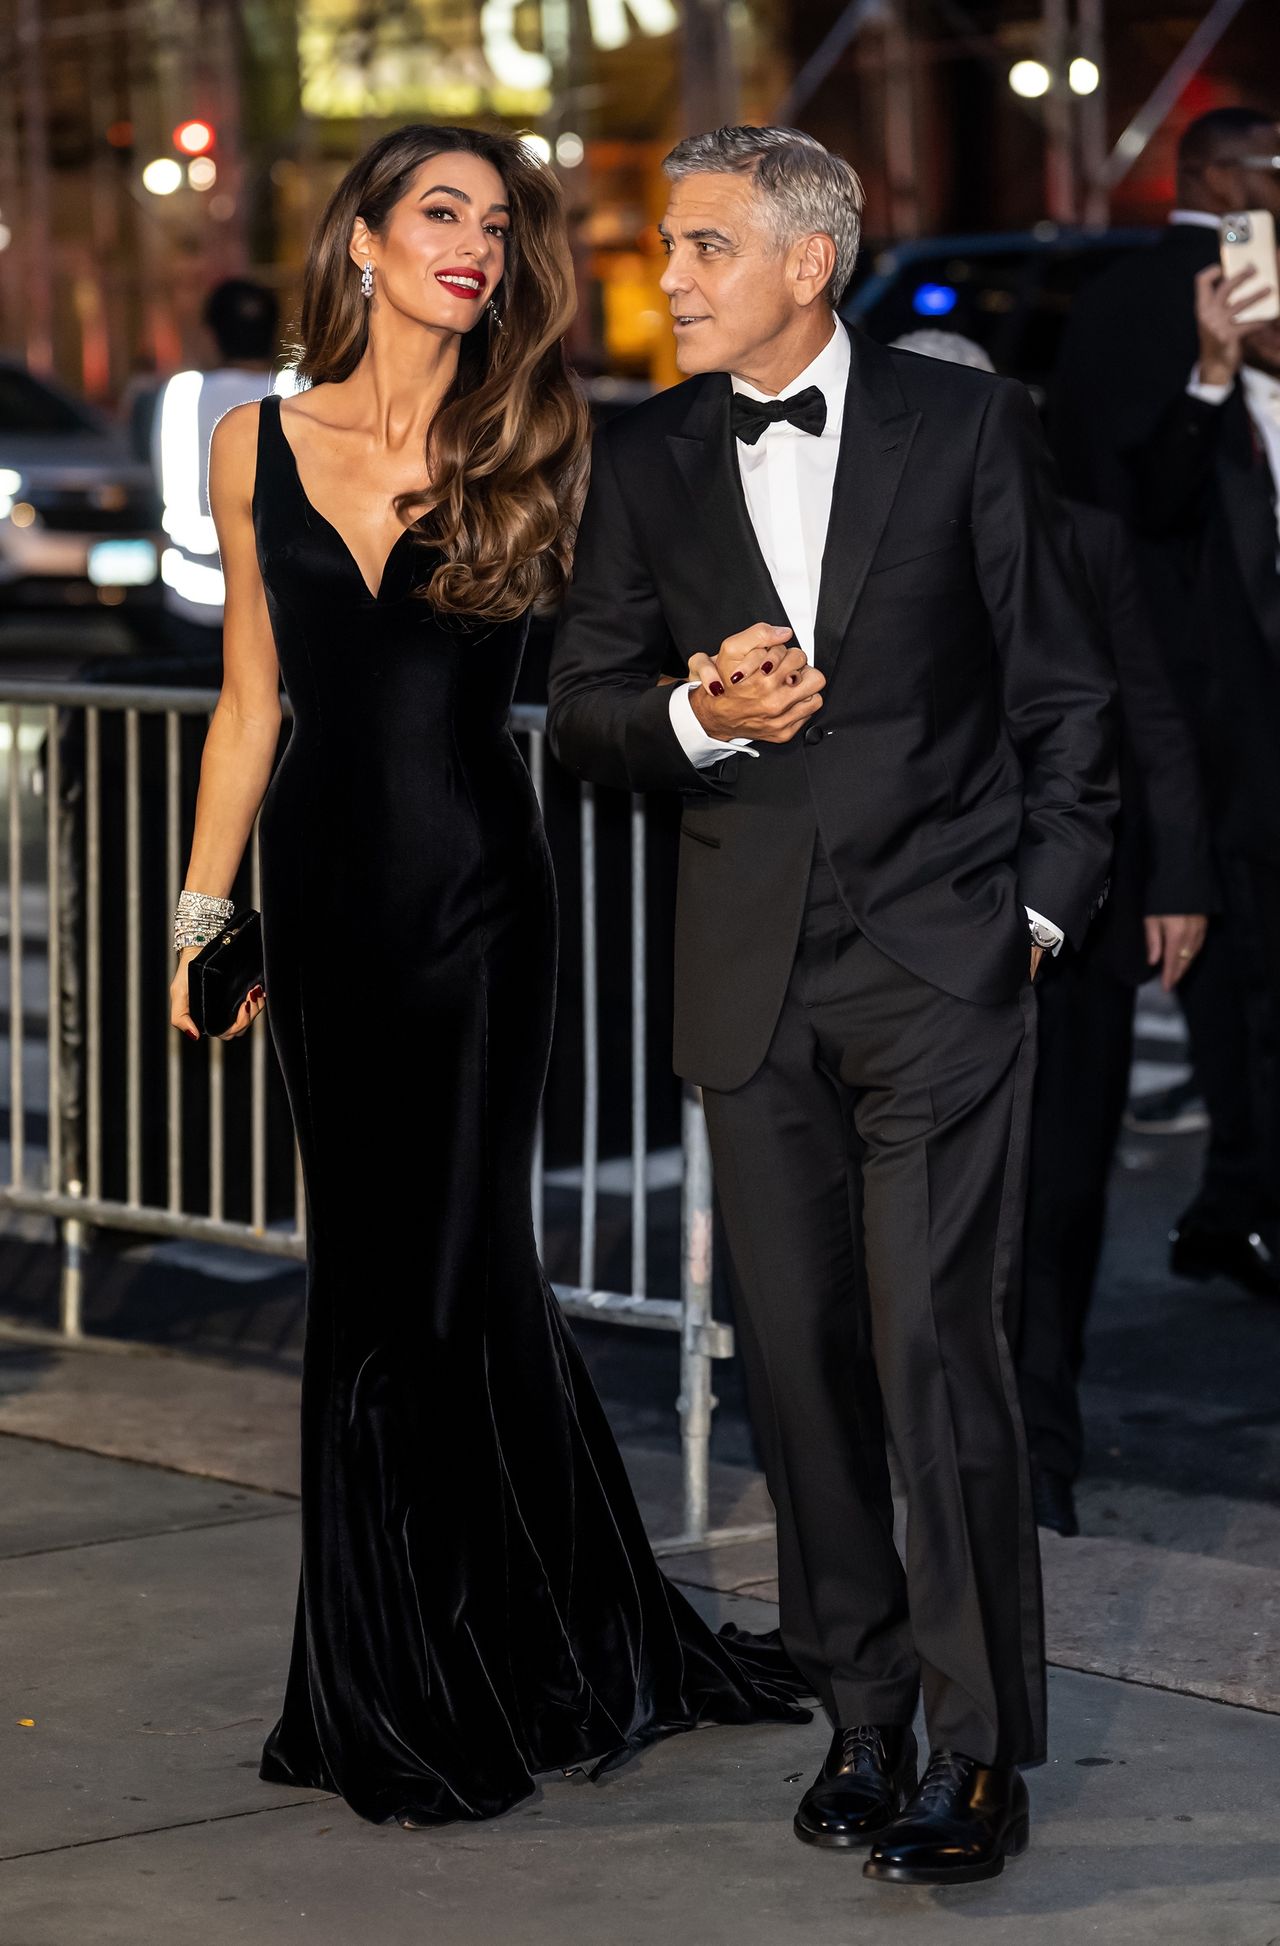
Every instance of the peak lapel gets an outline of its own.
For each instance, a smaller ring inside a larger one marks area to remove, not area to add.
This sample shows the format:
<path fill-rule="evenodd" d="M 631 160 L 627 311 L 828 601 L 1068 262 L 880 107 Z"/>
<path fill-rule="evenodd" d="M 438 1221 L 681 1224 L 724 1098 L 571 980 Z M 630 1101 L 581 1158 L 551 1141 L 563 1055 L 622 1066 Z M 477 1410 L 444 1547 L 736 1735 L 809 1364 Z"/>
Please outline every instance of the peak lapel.
<path fill-rule="evenodd" d="M 733 443 L 730 415 L 731 384 L 727 376 L 714 373 L 701 383 L 680 432 L 667 434 L 668 445 L 685 484 L 696 530 L 708 552 L 709 570 L 724 588 L 740 595 L 736 606 L 744 617 L 739 626 L 760 622 L 791 626 L 762 553 L 748 513 Z"/>
<path fill-rule="evenodd" d="M 815 623 L 815 661 L 829 673 L 847 635 L 860 594 L 891 509 L 921 416 L 907 408 L 890 358 L 884 348 L 850 330 L 852 355 Z"/>

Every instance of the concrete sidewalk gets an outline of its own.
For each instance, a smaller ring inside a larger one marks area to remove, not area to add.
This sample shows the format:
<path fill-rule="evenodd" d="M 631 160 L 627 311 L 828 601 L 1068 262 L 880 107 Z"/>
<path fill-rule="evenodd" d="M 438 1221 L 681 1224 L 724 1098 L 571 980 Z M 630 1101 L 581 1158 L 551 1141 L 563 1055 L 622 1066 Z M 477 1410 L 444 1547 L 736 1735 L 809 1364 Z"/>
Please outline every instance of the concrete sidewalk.
<path fill-rule="evenodd" d="M 985 1940 L 1068 1946 L 1096 1938 L 1112 1946 L 1272 1946 L 1280 1936 L 1280 1716 L 1128 1681 L 1058 1669 L 1051 1675 L 1053 1762 L 1033 1775 L 1034 1847 L 993 1885 L 935 1894 L 867 1885 L 853 1856 L 815 1854 L 794 1842 L 789 1817 L 826 1740 L 823 1727 L 706 1731 L 669 1741 L 599 1784 L 557 1778 L 526 1806 L 490 1825 L 413 1834 L 360 1824 L 339 1801 L 259 1784 L 257 1750 L 277 1708 L 288 1651 L 297 1556 L 296 1501 L 243 1477 L 263 1475 L 287 1489 L 283 1455 L 294 1439 L 285 1396 L 266 1396 L 275 1376 L 181 1359 L 13 1349 L 0 1356 L 0 1427 L 26 1417 L 26 1436 L 1 1433 L 0 1604 L 10 1682 L 2 1736 L 6 1815 L 0 1841 L 0 1946 L 357 1946 L 552 1946 L 571 1936 L 615 1946 L 816 1946 Z M 668 1565 L 709 1615 L 763 1627 L 773 1621 L 771 1556 L 761 1551 L 673 1557 Z M 1244 1651 L 1243 1616 L 1222 1608 L 1213 1663 L 1178 1680 L 1249 1685 L 1269 1699 L 1274 1672 Z M 1062 1585 L 1113 1583 L 1123 1621 L 1157 1613 L 1131 1554 L 1097 1567 L 1098 1541 Z M 652 1529 L 670 1529 L 675 1478 L 669 1455 L 629 1454 Z M 720 1469 L 716 1492 L 725 1515 L 757 1513 L 761 1489 L 742 1469 Z M 1160 1554 L 1169 1615 L 1209 1556 Z M 135 1445 L 145 1424 L 151 1464 L 76 1448 Z"/>

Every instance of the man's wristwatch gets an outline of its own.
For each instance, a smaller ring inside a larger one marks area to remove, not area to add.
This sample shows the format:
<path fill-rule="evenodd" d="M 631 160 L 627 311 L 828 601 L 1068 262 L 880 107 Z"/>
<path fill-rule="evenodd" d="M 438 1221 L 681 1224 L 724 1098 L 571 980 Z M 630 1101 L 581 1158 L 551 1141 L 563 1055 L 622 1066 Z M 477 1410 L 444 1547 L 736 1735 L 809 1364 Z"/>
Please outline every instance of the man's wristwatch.
<path fill-rule="evenodd" d="M 1029 922 L 1030 937 L 1033 945 L 1046 952 L 1051 952 L 1053 948 L 1059 944 L 1060 936 L 1057 929 L 1044 920 L 1038 919 Z"/>

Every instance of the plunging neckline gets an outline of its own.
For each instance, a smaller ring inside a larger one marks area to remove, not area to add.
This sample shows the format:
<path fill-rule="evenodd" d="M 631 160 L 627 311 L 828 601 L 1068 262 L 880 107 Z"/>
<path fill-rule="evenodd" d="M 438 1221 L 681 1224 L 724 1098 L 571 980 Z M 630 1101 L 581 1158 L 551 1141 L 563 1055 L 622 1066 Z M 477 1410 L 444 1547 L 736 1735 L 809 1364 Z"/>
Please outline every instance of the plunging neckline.
<path fill-rule="evenodd" d="M 332 534 L 341 548 L 353 572 L 370 600 L 376 604 L 380 601 L 387 582 L 388 571 L 402 543 L 415 532 L 416 523 L 404 526 L 385 557 L 376 590 L 371 588 L 357 557 L 339 528 L 315 505 L 303 482 L 295 450 L 283 426 L 282 400 L 275 394 L 277 428 L 281 439 L 288 453 L 295 481 L 302 498 L 309 510 Z"/>

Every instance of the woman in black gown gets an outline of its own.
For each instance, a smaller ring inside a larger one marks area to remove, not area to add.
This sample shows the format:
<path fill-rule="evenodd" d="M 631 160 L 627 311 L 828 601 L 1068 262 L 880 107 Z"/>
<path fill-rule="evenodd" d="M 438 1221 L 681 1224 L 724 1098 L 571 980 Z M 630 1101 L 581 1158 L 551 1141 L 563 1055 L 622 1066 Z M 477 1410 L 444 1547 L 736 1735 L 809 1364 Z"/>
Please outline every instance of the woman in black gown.
<path fill-rule="evenodd" d="M 265 1779 L 338 1791 L 362 1817 L 418 1824 L 499 1814 L 529 1794 L 537 1772 L 610 1760 L 700 1720 L 800 1719 L 797 1678 L 776 1650 L 711 1634 L 654 1564 L 614 1442 L 536 1256 L 529 1193 L 535 1124 L 551 1036 L 556 943 L 553 877 L 531 783 L 506 724 L 532 599 L 563 582 L 583 467 L 584 417 L 559 344 L 572 307 L 571 269 L 555 180 L 516 141 L 468 131 L 411 127 L 384 138 L 353 167 L 322 219 L 307 270 L 300 368 L 312 389 L 234 409 L 215 430 L 209 483 L 227 582 L 225 680 L 206 748 L 184 908 L 231 885 L 259 806 L 268 1015 L 302 1150 L 309 1226 L 308 1321 L 303 1383 L 303 1562 L 294 1647 L 281 1719 L 265 1745 Z M 281 675 L 294 709 L 294 731 L 273 779 Z M 173 1021 L 188 1034 L 186 950 L 173 985 Z M 244 1033 L 265 1001 L 258 990 L 234 1027 Z"/>

